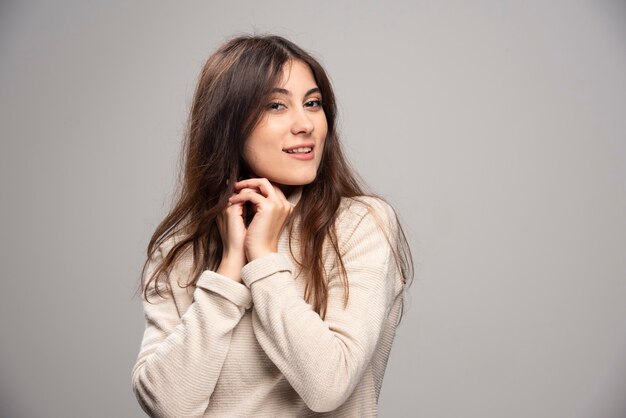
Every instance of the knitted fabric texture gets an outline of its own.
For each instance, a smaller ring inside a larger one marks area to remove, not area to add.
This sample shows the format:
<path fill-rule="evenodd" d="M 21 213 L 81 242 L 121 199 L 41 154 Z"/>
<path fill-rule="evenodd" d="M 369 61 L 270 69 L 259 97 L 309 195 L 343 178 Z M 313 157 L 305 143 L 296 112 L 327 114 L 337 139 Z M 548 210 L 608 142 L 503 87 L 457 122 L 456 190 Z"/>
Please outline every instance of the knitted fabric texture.
<path fill-rule="evenodd" d="M 337 225 L 339 247 L 348 276 L 349 301 L 344 305 L 344 286 L 339 273 L 339 266 L 330 246 L 324 249 L 324 265 L 328 275 L 328 305 L 324 321 L 303 298 L 307 278 L 299 270 L 291 254 L 287 229 L 281 235 L 278 251 L 250 262 L 241 270 L 242 284 L 209 270 L 202 272 L 195 286 L 181 286 L 192 281 L 190 275 L 192 259 L 190 251 L 173 267 L 165 279 L 169 285 L 160 285 L 160 297 L 152 288 L 148 293 L 148 300 L 143 302 L 146 326 L 138 358 L 132 372 L 133 389 L 142 408 L 151 416 L 168 417 L 368 417 L 377 415 L 377 401 L 402 305 L 403 285 L 390 244 L 398 239 L 393 210 L 385 203 L 373 197 L 342 200 Z M 174 243 L 169 239 L 148 261 L 147 275 L 151 273 Z M 298 237 L 292 238 L 292 252 L 298 257 L 300 253 Z"/>

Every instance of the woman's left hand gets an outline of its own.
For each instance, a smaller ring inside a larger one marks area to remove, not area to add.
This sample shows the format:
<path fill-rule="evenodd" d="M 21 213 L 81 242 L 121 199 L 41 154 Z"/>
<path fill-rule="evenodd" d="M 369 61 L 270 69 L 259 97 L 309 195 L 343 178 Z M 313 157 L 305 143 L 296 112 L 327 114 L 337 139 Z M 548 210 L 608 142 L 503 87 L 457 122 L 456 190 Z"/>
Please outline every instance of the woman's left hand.
<path fill-rule="evenodd" d="M 279 238 L 282 230 L 293 209 L 280 189 L 272 184 L 266 178 L 255 178 L 237 182 L 234 186 L 237 193 L 229 199 L 230 203 L 235 204 L 247 202 L 251 202 L 255 212 L 252 220 L 248 227 L 245 238 L 244 247 L 248 262 L 272 252 L 277 252 Z"/>

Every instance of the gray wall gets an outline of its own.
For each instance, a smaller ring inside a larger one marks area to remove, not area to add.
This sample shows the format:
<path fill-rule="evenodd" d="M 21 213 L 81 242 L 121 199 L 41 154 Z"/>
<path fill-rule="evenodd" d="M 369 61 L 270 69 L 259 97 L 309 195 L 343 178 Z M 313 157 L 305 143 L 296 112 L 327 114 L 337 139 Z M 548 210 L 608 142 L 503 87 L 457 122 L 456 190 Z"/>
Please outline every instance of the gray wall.
<path fill-rule="evenodd" d="M 626 216 L 626 11 L 625 2 L 495 1 L 315 2 L 238 1 L 223 6 L 206 2 L 37 1 L 3 2 L 0 6 L 0 168 L 1 172 L 0 415 L 10 417 L 143 416 L 131 393 L 130 374 L 144 329 L 140 300 L 133 296 L 149 235 L 166 211 L 174 184 L 179 145 L 197 74 L 210 51 L 236 32 L 273 32 L 287 36 L 321 58 L 332 77 L 340 103 L 342 136 L 353 163 L 372 187 L 397 207 L 413 245 L 417 269 L 408 311 L 398 331 L 380 401 L 381 417 L 626 417 Z"/>

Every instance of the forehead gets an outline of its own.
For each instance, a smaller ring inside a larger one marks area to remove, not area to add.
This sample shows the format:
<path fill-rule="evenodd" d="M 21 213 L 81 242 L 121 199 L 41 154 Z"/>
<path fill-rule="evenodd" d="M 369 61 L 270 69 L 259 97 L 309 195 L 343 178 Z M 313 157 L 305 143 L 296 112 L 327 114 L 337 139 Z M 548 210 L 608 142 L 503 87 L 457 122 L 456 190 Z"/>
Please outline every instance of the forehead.
<path fill-rule="evenodd" d="M 317 85 L 312 71 L 308 65 L 302 61 L 298 60 L 289 60 L 282 66 L 282 73 L 277 86 L 280 87 L 289 89 L 290 86 L 295 87 L 300 87 L 307 90 L 312 87 L 316 87 Z"/>

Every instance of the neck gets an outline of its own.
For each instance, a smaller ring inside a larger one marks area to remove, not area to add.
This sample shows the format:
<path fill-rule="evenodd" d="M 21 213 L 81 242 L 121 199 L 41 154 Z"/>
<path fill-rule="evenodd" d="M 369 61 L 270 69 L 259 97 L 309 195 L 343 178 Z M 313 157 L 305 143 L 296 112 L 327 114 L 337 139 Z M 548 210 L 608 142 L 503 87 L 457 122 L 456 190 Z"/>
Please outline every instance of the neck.
<path fill-rule="evenodd" d="M 295 206 L 299 201 L 301 197 L 302 193 L 302 186 L 288 186 L 272 183 L 280 189 L 290 203 Z"/>
<path fill-rule="evenodd" d="M 283 193 L 287 198 L 291 195 L 296 188 L 296 186 L 292 186 L 282 185 L 276 184 Z"/>

